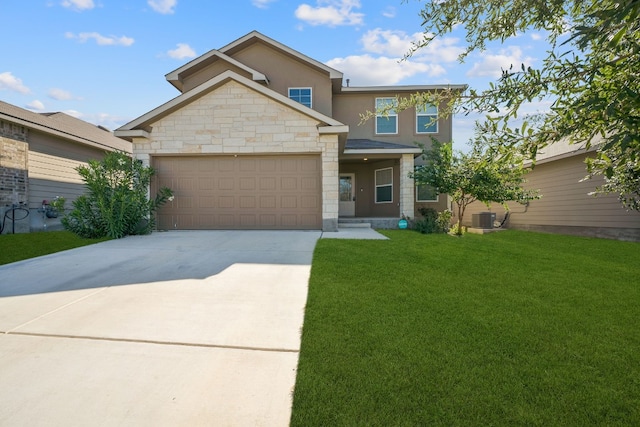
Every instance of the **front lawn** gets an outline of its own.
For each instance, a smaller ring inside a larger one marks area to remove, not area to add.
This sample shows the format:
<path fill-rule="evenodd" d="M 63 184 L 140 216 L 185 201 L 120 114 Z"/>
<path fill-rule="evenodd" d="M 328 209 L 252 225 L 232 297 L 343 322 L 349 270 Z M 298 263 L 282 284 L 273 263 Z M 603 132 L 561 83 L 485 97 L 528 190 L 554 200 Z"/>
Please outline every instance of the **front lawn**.
<path fill-rule="evenodd" d="M 109 238 L 95 239 L 90 239 L 82 238 L 68 231 L 50 231 L 48 232 L 41 232 L 18 234 L 6 234 L 0 235 L 0 265 L 49 254 L 73 248 L 92 244 L 107 240 Z"/>
<path fill-rule="evenodd" d="M 409 231 L 384 231 L 391 241 L 320 240 L 314 254 L 292 415 L 292 426 L 530 426 L 640 425 L 640 244 L 636 243 L 511 231 L 457 238 L 446 235 L 424 235 Z"/>

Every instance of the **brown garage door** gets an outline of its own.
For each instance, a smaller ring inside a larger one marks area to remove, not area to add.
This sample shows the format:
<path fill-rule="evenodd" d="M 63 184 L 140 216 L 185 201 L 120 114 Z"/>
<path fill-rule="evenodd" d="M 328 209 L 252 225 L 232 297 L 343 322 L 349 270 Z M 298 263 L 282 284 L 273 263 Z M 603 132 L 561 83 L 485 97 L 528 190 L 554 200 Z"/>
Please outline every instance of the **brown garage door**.
<path fill-rule="evenodd" d="M 321 211 L 321 164 L 319 155 L 255 156 L 202 156 L 154 157 L 153 165 L 157 172 L 153 193 L 160 186 L 166 186 L 174 190 L 175 200 L 160 208 L 157 216 L 158 229 L 321 229 L 322 222 Z"/>

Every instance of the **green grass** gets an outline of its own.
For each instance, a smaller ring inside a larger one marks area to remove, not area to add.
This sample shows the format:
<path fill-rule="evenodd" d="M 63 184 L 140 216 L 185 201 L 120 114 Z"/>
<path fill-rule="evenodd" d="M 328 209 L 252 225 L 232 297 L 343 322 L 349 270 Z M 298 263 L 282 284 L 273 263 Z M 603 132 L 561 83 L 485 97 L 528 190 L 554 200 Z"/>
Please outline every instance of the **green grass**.
<path fill-rule="evenodd" d="M 0 235 L 0 265 L 36 257 L 91 244 L 97 243 L 109 239 L 88 239 L 82 238 L 68 231 L 52 231 L 47 232 L 16 234 L 6 234 Z"/>
<path fill-rule="evenodd" d="M 391 241 L 320 240 L 314 254 L 292 415 L 291 426 L 640 426 L 640 244 L 636 243 L 512 231 L 458 238 L 446 235 L 428 235 L 398 230 L 384 232 Z"/>

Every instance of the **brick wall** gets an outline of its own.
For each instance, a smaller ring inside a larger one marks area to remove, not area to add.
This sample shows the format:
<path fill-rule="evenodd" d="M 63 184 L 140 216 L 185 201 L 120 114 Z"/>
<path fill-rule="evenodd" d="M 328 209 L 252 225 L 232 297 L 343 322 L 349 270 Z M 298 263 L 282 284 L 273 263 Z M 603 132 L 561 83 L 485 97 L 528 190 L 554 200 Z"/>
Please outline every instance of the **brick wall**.
<path fill-rule="evenodd" d="M 27 202 L 28 188 L 27 154 L 28 150 L 27 135 L 27 128 L 3 121 L 0 121 L 0 206 L 11 205 L 12 203 Z"/>
<path fill-rule="evenodd" d="M 27 138 L 28 130 L 24 127 L 20 126 L 4 121 L 0 121 L 0 216 L 4 217 L 4 211 L 13 204 L 26 203 L 28 200 L 28 174 L 27 163 L 28 147 Z M 16 232 L 29 232 L 29 226 L 28 221 L 21 221 L 20 224 L 16 224 Z"/>

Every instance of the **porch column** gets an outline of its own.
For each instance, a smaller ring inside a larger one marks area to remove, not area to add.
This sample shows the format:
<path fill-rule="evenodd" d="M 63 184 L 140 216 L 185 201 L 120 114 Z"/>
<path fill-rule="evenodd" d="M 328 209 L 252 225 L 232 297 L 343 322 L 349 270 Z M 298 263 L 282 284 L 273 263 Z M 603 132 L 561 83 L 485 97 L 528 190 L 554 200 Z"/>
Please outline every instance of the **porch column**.
<path fill-rule="evenodd" d="M 408 176 L 414 171 L 414 154 L 403 154 L 400 160 L 400 215 L 402 215 L 413 218 L 415 216 L 414 180 Z"/>

